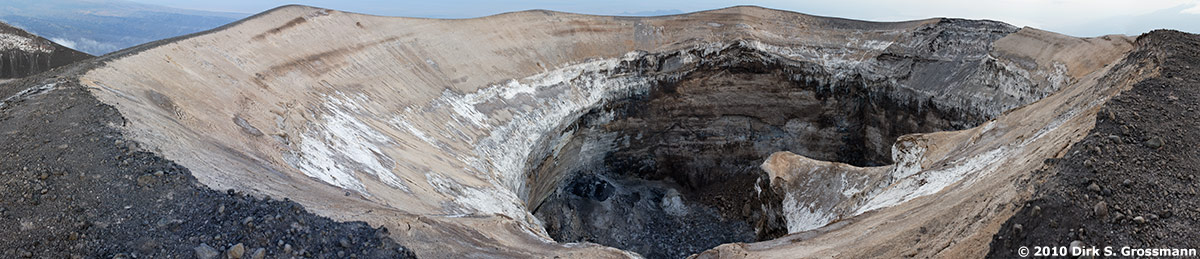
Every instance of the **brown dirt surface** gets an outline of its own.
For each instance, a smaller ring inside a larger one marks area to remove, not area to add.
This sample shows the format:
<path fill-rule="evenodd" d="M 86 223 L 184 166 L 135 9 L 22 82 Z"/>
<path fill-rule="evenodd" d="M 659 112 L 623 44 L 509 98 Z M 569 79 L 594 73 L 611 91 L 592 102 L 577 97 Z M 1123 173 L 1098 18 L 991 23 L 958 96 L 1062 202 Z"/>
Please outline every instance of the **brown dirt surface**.
<path fill-rule="evenodd" d="M 1200 39 L 1200 35 L 1172 31 L 1158 30 L 1139 36 L 1137 49 L 1127 57 L 1125 65 L 1151 65 L 1159 68 L 1159 74 L 1141 81 L 1112 99 L 1100 109 L 1095 126 L 1085 139 L 1073 145 L 1067 155 L 1060 159 L 1046 160 L 1046 169 L 1034 173 L 1035 178 L 1043 181 L 1037 188 L 1034 198 L 1009 220 L 994 237 L 988 258 L 1016 258 L 1019 247 L 1050 246 L 1067 246 L 1074 241 L 1102 249 L 1110 245 L 1116 254 L 1125 246 L 1136 248 L 1200 248 L 1200 200 L 1196 193 L 1200 185 L 1200 129 Z"/>
<path fill-rule="evenodd" d="M 247 259 L 262 249 L 267 258 L 307 257 L 312 258 L 406 258 L 414 255 L 390 239 L 386 228 L 374 228 L 363 222 L 337 222 L 309 213 L 296 202 L 253 197 L 231 191 L 215 191 L 200 184 L 186 168 L 151 153 L 140 150 L 123 136 L 116 127 L 126 122 L 113 107 L 101 103 L 75 82 L 63 79 L 29 79 L 12 83 L 27 86 L 58 82 L 54 89 L 12 100 L 0 109 L 0 258 L 191 258 L 198 255 L 195 249 L 203 244 L 216 249 L 223 259 L 227 250 L 241 243 Z"/>

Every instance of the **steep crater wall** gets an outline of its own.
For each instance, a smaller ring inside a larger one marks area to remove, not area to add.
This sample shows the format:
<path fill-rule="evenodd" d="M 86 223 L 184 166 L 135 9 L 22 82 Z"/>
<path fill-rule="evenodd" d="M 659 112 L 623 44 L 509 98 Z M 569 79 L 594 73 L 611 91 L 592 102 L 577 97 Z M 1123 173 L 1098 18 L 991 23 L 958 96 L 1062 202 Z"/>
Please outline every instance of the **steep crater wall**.
<path fill-rule="evenodd" d="M 844 78 L 806 62 L 790 60 L 740 42 L 716 51 L 698 51 L 645 55 L 613 69 L 620 75 L 656 75 L 641 87 L 618 92 L 557 127 L 560 131 L 546 135 L 534 151 L 528 162 L 529 209 L 543 222 L 549 235 L 561 242 L 594 242 L 641 253 L 654 259 L 683 257 L 723 243 L 765 241 L 789 233 L 786 213 L 782 205 L 786 192 L 771 187 L 771 180 L 760 166 L 773 153 L 786 151 L 812 158 L 868 168 L 893 164 L 893 143 L 903 134 L 965 129 L 990 118 L 988 114 L 926 99 L 911 98 L 894 84 L 899 78 L 864 79 L 861 75 Z M 1010 99 L 1019 101 L 1034 100 L 1039 96 L 1028 95 Z M 962 71 L 945 71 L 951 75 Z"/>
<path fill-rule="evenodd" d="M 686 215 L 718 224 L 734 235 L 704 240 L 703 244 L 758 239 L 812 230 L 877 209 L 891 209 L 946 189 L 973 173 L 996 169 L 998 157 L 1024 151 L 1021 140 L 1011 147 L 991 144 L 1028 137 L 1013 130 L 1051 131 L 1059 117 L 1028 117 L 1037 123 L 988 124 L 968 130 L 914 137 L 905 133 L 968 128 L 1039 99 L 1109 63 L 1106 58 L 1076 62 L 1058 51 L 1095 52 L 1078 46 L 1119 44 L 1118 39 L 1074 39 L 988 21 L 936 19 L 897 23 L 861 22 L 744 7 L 680 16 L 648 18 L 614 18 L 546 12 L 521 12 L 486 18 L 447 21 L 363 16 L 315 8 L 285 7 L 219 30 L 114 54 L 78 78 L 79 82 L 126 117 L 125 133 L 155 152 L 188 167 L 206 186 L 290 198 L 325 216 L 385 225 L 419 255 L 501 257 L 576 257 L 586 254 L 626 255 L 620 250 L 589 244 L 551 242 L 551 232 L 582 225 L 537 219 L 557 204 L 568 204 L 561 214 L 572 217 L 593 200 L 611 203 L 617 212 L 653 208 L 667 215 Z M 922 212 L 955 216 L 978 212 L 939 208 Z M 888 239 L 861 231 L 841 231 L 865 238 Z M 950 236 L 978 232 L 948 230 L 930 232 Z M 875 229 L 886 231 L 913 226 L 890 224 Z M 639 239 L 616 236 L 613 240 L 636 243 Z M 1120 53 L 1120 44 L 1102 53 Z M 828 239 L 842 246 L 850 239 Z M 639 201 L 628 206 L 611 201 Z M 910 223 L 927 218 L 904 217 Z M 667 257 L 687 251 L 665 251 Z"/>
<path fill-rule="evenodd" d="M 21 78 L 92 57 L 92 56 L 66 47 L 0 22 L 0 79 Z"/>

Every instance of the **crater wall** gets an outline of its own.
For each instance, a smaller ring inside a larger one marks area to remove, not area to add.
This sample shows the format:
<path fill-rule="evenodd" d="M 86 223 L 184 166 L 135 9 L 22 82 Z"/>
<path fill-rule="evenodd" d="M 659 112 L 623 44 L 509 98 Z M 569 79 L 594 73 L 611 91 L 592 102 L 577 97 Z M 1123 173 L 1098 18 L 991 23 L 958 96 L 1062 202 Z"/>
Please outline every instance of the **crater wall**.
<path fill-rule="evenodd" d="M 3 23 L 0 23 L 0 80 L 20 78 L 45 71 L 77 61 L 93 57 L 92 56 L 66 47 Z"/>
<path fill-rule="evenodd" d="M 1125 37 L 1080 39 L 989 21 L 938 19 L 892 23 L 874 23 L 813 16 L 752 7 L 738 7 L 684 15 L 646 18 L 593 16 L 541 11 L 510 13 L 476 19 L 448 20 L 379 17 L 289 5 L 213 31 L 146 45 L 105 56 L 77 79 L 127 118 L 123 130 L 147 149 L 184 165 L 209 187 L 294 199 L 319 214 L 342 220 L 361 220 L 393 229 L 393 237 L 422 256 L 632 256 L 629 252 L 590 243 L 557 243 L 532 211 L 573 176 L 572 172 L 594 165 L 618 165 L 641 152 L 616 148 L 620 136 L 636 135 L 642 127 L 667 133 L 656 141 L 682 144 L 679 149 L 660 149 L 653 161 L 692 161 L 705 155 L 730 154 L 740 168 L 760 161 L 764 182 L 751 184 L 770 194 L 765 211 L 779 211 L 788 235 L 760 242 L 723 245 L 709 252 L 781 254 L 855 245 L 836 238 L 892 231 L 903 233 L 929 223 L 929 214 L 952 219 L 980 215 L 980 220 L 933 230 L 923 247 L 947 247 L 979 255 L 979 246 L 944 245 L 930 240 L 971 240 L 1007 215 L 991 206 L 1018 199 L 1012 179 L 1075 139 L 1071 134 L 1086 125 L 1078 120 L 1112 91 L 1090 88 L 1130 46 Z M 737 141 L 740 126 L 778 129 L 775 141 Z M 668 122 L 703 130 L 705 125 L 731 125 L 709 129 L 710 141 L 691 142 Z M 897 235 L 871 235 L 880 249 L 909 246 Z M 790 119 L 819 117 L 828 110 L 831 123 L 806 125 Z M 693 147 L 708 149 L 726 145 L 752 147 L 690 152 Z M 839 145 L 807 145 L 808 139 L 831 140 Z M 726 102 L 723 109 L 709 109 L 693 104 Z M 1053 96 L 1070 101 L 1032 107 Z M 688 176 L 696 187 L 717 180 Z M 588 130 L 602 127 L 618 134 L 588 134 Z M 999 192 L 970 199 L 964 192 Z M 899 205 L 938 200 L 938 206 Z M 909 135 L 903 134 L 950 129 L 962 131 Z M 678 101 L 680 90 L 694 100 Z"/>

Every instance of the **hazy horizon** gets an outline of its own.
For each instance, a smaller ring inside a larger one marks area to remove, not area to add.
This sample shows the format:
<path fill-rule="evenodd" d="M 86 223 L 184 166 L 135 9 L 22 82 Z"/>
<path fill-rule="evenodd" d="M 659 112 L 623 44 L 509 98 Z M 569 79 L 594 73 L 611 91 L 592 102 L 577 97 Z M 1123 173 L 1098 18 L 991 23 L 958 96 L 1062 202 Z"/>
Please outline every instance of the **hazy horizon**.
<path fill-rule="evenodd" d="M 815 15 L 874 21 L 900 21 L 942 17 L 995 20 L 1019 26 L 1027 26 L 1082 37 L 1116 34 L 1135 35 L 1161 28 L 1173 29 L 1195 33 L 1200 31 L 1200 0 L 1161 0 L 1139 1 L 1106 0 L 1098 1 L 1070 0 L 1048 1 L 1022 0 L 1002 0 L 982 2 L 939 0 L 921 0 L 902 2 L 881 2 L 864 0 L 828 1 L 787 1 L 769 0 L 747 1 L 636 1 L 620 0 L 608 2 L 566 1 L 501 1 L 455 0 L 437 2 L 365 0 L 339 1 L 330 0 L 260 1 L 218 0 L 203 1 L 181 0 L 132 0 L 136 2 L 186 9 L 253 14 L 286 4 L 300 4 L 375 15 L 438 18 L 471 18 L 521 10 L 540 9 L 587 14 L 648 16 L 684 13 L 723 8 L 738 5 L 751 5 Z"/>
<path fill-rule="evenodd" d="M 218 0 L 201 1 L 187 0 L 5 0 L 5 4 L 0 5 L 0 20 L 52 40 L 65 46 L 95 55 L 99 55 L 149 42 L 211 29 L 282 5 L 299 4 L 372 15 L 433 18 L 471 18 L 534 9 L 601 15 L 649 16 L 677 14 L 723 8 L 739 5 L 751 5 L 821 16 L 873 21 L 903 21 L 942 17 L 995 20 L 1018 26 L 1027 26 L 1078 37 L 1090 37 L 1111 34 L 1138 35 L 1154 29 L 1164 28 L 1197 33 L 1200 29 L 1200 0 L 1153 0 L 1134 3 L 1114 0 L 1092 1 L 1069 0 L 1045 1 L 1023 0 L 1002 0 L 978 3 L 967 3 L 945 0 L 917 0 L 907 3 L 848 0 L 837 2 L 760 0 L 727 2 L 706 0 L 692 1 L 638 1 L 620 0 L 604 3 L 573 1 L 507 1 L 453 0 L 438 2 L 394 2 L 378 0 L 352 0 L 348 1 L 314 0 L 281 1 L 277 0 L 250 1 Z"/>

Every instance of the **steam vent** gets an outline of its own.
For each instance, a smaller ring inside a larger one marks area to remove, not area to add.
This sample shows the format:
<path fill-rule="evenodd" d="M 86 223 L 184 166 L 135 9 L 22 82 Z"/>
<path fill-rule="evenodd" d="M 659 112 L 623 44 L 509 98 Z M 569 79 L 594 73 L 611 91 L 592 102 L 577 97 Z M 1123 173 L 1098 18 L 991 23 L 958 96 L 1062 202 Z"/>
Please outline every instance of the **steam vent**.
<path fill-rule="evenodd" d="M 638 258 L 930 258 L 1015 257 L 1018 246 L 1067 244 L 1196 247 L 1198 223 L 1195 136 L 1200 37 L 1178 31 L 1154 31 L 1138 37 L 1115 35 L 1083 39 L 995 21 L 944 18 L 884 23 L 821 17 L 755 7 L 738 7 L 661 17 L 610 17 L 543 11 L 527 11 L 456 20 L 380 17 L 302 6 L 285 6 L 206 32 L 155 42 L 58 67 L 59 55 L 25 53 L 5 42 L 1 70 L 14 79 L 0 86 L 0 168 L 4 175 L 0 228 L 3 257 L 187 257 L 243 251 L 245 256 L 336 258 Z"/>

